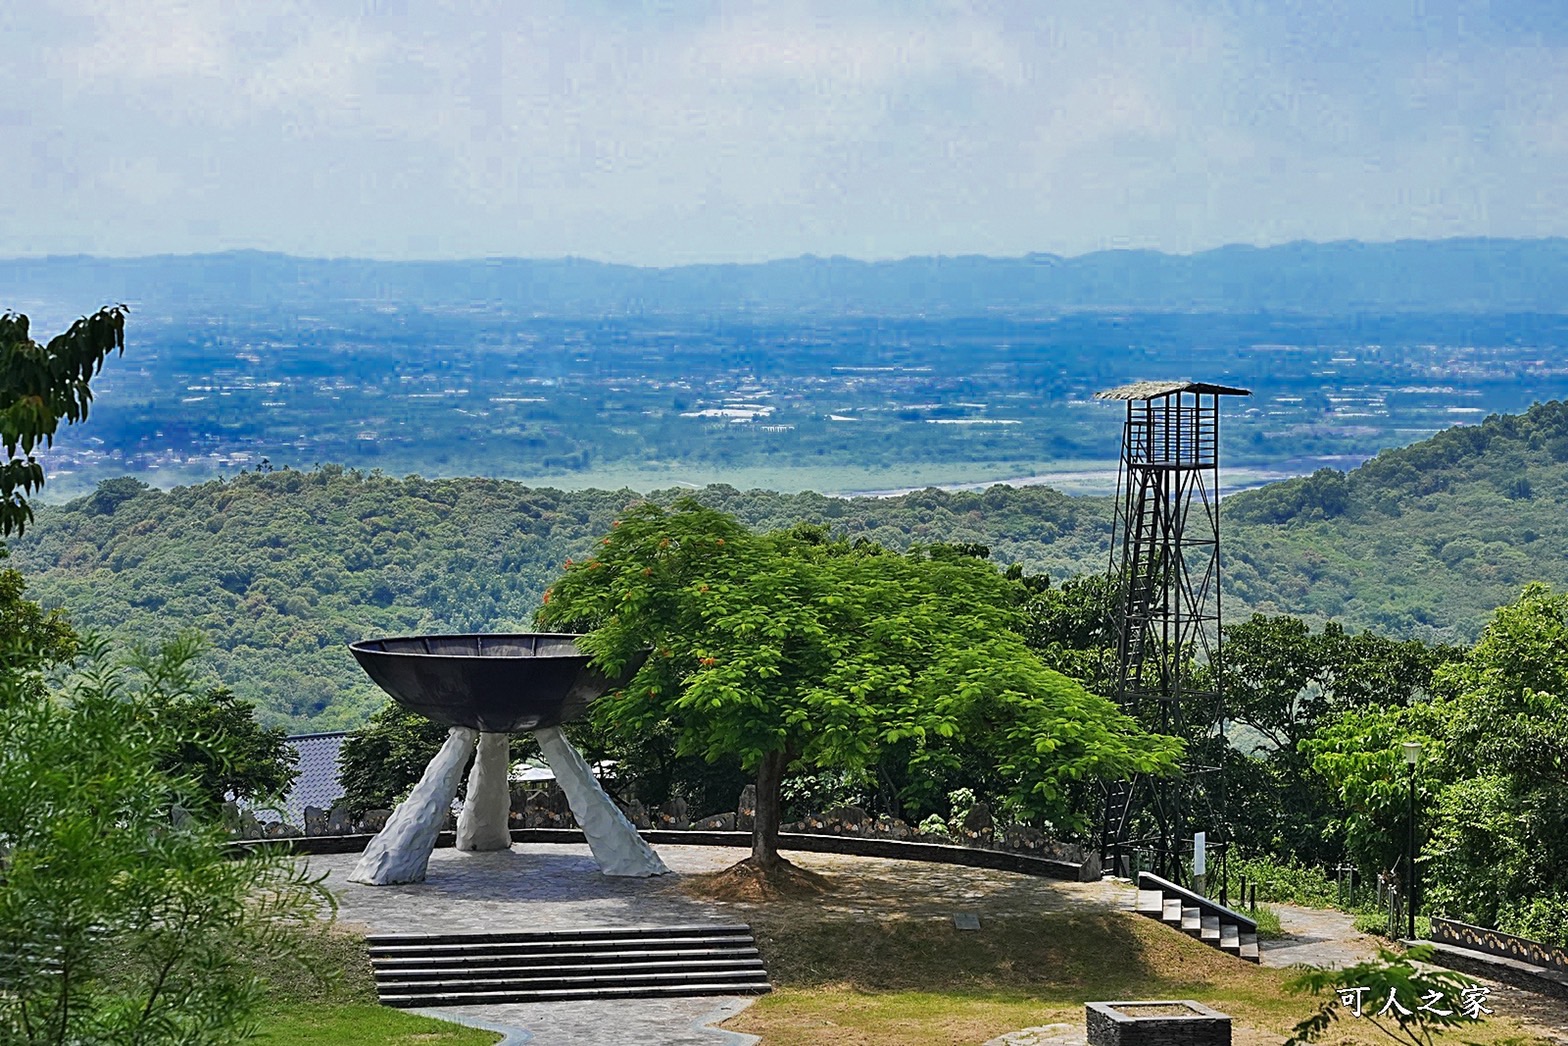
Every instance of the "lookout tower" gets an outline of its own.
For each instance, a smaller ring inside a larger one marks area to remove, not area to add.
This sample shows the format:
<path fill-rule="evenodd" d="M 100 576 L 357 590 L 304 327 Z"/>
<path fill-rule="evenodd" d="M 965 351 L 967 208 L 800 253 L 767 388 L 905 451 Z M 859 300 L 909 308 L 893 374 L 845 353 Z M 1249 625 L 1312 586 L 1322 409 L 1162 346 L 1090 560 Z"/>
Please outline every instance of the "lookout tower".
<path fill-rule="evenodd" d="M 1193 381 L 1146 382 L 1101 391 L 1095 398 L 1126 403 L 1110 566 L 1120 596 L 1112 612 L 1117 655 L 1114 695 L 1125 711 L 1163 733 L 1180 734 L 1193 719 L 1222 731 L 1223 705 L 1219 688 L 1221 604 L 1220 589 L 1219 455 L 1220 397 L 1251 395 L 1249 390 Z M 1132 846 L 1155 850 L 1159 874 L 1182 880 L 1181 849 L 1189 827 L 1182 806 L 1182 782 L 1141 780 L 1109 788 L 1101 856 L 1108 870 Z M 1135 813 L 1142 808 L 1154 817 L 1159 838 L 1129 839 Z M 1193 677 L 1192 665 L 1214 666 L 1203 683 Z M 1187 766 L 1188 776 L 1213 768 Z"/>

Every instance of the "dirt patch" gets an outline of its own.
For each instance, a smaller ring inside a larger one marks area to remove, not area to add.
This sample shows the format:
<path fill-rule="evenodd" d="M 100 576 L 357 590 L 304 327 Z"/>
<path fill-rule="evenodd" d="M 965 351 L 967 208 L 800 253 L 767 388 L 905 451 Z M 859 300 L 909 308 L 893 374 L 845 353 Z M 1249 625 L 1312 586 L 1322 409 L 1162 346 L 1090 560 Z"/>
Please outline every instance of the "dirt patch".
<path fill-rule="evenodd" d="M 1120 1003 L 1115 1009 L 1126 1016 L 1135 1018 L 1152 1017 L 1187 1017 L 1202 1016 L 1199 1012 L 1181 1004 L 1149 1003 Z"/>
<path fill-rule="evenodd" d="M 680 882 L 680 890 L 690 896 L 712 900 L 755 903 L 773 901 L 810 899 L 833 891 L 833 880 L 783 860 L 771 869 L 766 869 L 748 858 L 732 866 L 717 872 L 683 876 Z"/>

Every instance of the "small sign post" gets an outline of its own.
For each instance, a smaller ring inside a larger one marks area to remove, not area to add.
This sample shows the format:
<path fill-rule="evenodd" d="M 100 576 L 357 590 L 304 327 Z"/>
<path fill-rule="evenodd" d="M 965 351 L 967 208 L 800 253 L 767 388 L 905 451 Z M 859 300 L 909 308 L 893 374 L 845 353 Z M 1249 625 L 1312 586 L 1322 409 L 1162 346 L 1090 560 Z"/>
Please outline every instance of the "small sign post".
<path fill-rule="evenodd" d="M 1193 889 L 1196 893 L 1206 896 L 1205 888 L 1206 870 L 1206 832 L 1197 832 L 1194 836 Z"/>

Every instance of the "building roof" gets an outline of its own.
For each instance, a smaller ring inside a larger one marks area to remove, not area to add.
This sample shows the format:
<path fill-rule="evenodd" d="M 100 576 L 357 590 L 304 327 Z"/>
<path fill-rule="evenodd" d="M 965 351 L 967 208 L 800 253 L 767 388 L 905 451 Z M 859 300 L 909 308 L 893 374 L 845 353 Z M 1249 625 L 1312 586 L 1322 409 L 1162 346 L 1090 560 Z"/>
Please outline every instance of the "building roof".
<path fill-rule="evenodd" d="M 1143 381 L 1094 393 L 1096 399 L 1129 401 L 1134 400 L 1146 400 L 1183 392 L 1220 395 L 1251 395 L 1251 390 L 1208 383 L 1182 380 L 1178 381 Z"/>

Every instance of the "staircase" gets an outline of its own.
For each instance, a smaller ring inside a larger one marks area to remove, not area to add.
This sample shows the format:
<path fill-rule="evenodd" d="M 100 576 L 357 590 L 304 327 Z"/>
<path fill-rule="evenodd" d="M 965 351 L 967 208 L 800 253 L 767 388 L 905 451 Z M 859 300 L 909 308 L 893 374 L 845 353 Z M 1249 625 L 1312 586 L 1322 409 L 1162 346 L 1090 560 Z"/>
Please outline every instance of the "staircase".
<path fill-rule="evenodd" d="M 1150 873 L 1142 872 L 1138 875 L 1136 913 L 1152 918 L 1220 950 L 1254 963 L 1260 962 L 1256 922 L 1250 918 Z"/>
<path fill-rule="evenodd" d="M 396 1008 L 553 1000 L 761 994 L 771 990 L 749 925 L 687 925 L 681 926 L 585 929 L 548 932 L 427 935 L 372 935 L 367 939 L 380 1002 Z"/>

